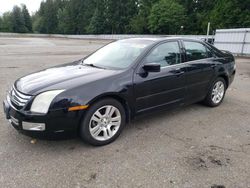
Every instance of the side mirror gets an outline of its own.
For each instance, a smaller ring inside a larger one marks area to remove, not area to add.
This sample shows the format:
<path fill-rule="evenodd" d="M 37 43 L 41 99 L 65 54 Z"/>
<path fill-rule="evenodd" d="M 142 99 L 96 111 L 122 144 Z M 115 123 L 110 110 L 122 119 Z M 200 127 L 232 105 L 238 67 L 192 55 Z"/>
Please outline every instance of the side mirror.
<path fill-rule="evenodd" d="M 143 67 L 143 69 L 147 72 L 160 72 L 161 68 L 161 65 L 158 63 L 147 63 L 149 64 L 145 64 Z"/>

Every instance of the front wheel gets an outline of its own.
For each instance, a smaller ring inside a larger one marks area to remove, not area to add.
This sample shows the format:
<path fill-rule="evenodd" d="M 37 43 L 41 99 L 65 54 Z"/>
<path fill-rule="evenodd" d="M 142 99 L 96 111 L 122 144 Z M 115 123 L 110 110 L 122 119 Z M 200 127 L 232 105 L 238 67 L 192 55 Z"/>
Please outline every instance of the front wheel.
<path fill-rule="evenodd" d="M 91 145 L 100 146 L 108 144 L 114 141 L 120 134 L 125 124 L 125 112 L 123 106 L 116 100 L 109 98 L 108 99 L 104 99 L 99 101 L 92 105 L 85 115 L 85 116 L 80 126 L 80 135 L 83 140 Z"/>
<path fill-rule="evenodd" d="M 220 77 L 213 82 L 213 83 L 209 90 L 208 94 L 205 99 L 204 101 L 206 105 L 211 106 L 209 107 L 214 107 L 219 106 L 222 102 L 224 98 L 226 90 L 226 84 L 224 79 Z"/>

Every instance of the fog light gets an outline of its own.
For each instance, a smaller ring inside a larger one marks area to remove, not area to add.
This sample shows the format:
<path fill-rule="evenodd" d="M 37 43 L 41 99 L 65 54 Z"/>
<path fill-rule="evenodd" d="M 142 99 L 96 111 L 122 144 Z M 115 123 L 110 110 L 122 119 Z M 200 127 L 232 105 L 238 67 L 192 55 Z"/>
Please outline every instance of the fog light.
<path fill-rule="evenodd" d="M 41 123 L 36 123 L 22 122 L 22 124 L 23 130 L 36 131 L 44 131 L 45 129 L 45 124 Z"/>

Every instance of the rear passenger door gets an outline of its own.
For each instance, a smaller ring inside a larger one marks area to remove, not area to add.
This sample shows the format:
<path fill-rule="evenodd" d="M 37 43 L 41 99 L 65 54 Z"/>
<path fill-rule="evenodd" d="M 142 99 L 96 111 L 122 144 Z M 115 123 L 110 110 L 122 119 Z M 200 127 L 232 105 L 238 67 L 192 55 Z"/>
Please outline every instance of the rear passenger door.
<path fill-rule="evenodd" d="M 195 102 L 201 100 L 206 96 L 209 85 L 210 82 L 214 75 L 215 62 L 214 61 L 214 56 L 213 54 L 206 45 L 201 42 L 197 41 L 193 41 L 183 40 L 183 45 L 185 49 L 186 58 L 185 60 L 187 65 L 186 70 L 187 91 L 187 95 L 186 97 L 187 103 L 190 103 Z"/>

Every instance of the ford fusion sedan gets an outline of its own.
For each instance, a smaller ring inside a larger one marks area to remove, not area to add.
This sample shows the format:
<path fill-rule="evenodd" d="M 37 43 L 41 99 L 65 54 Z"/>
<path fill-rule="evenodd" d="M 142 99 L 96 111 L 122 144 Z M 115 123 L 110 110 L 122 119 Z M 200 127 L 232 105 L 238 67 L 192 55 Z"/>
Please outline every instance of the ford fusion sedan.
<path fill-rule="evenodd" d="M 98 146 L 108 144 L 115 140 L 120 134 L 127 123 L 137 115 L 149 112 L 153 110 L 160 110 L 183 106 L 202 101 L 210 107 L 215 107 L 221 104 L 227 89 L 233 81 L 236 69 L 234 57 L 228 52 L 218 50 L 213 46 L 199 40 L 180 38 L 140 38 L 121 40 L 108 44 L 83 59 L 63 65 L 54 67 L 22 77 L 15 82 L 4 102 L 4 110 L 6 117 L 15 128 L 25 134 L 38 136 L 55 135 L 66 133 L 76 133 L 87 143 Z"/>

